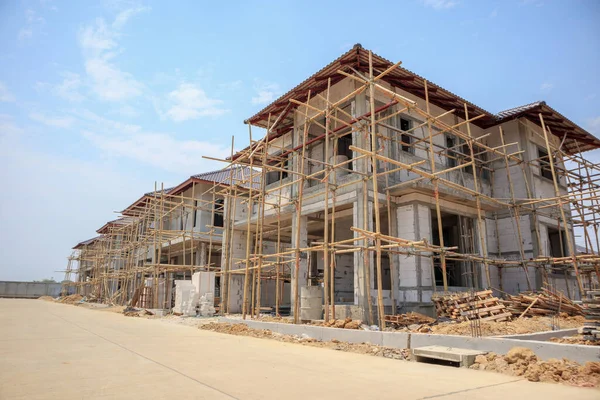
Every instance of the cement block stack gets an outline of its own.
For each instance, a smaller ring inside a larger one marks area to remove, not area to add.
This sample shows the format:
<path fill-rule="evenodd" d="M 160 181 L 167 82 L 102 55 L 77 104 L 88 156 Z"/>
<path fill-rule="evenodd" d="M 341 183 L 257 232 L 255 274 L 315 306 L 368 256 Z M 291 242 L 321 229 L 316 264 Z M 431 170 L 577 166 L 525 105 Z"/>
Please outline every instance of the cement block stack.
<path fill-rule="evenodd" d="M 582 301 L 583 305 L 583 310 L 586 321 L 583 327 L 578 330 L 585 340 L 600 341 L 600 290 L 587 291 L 587 297 Z"/>

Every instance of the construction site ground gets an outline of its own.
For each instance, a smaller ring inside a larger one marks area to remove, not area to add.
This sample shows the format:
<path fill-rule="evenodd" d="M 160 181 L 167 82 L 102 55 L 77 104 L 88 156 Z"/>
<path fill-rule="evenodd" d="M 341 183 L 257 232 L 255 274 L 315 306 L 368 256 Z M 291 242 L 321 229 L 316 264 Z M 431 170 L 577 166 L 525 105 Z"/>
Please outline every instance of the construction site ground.
<path fill-rule="evenodd" d="M 290 343 L 285 340 L 263 340 L 252 336 L 220 334 L 217 325 L 205 325 L 205 329 L 195 329 L 176 322 L 195 318 L 126 318 L 116 307 L 92 309 L 47 301 L 1 299 L 0 307 L 0 399 L 143 398 L 217 399 L 222 398 L 252 399 L 361 398 L 476 398 L 480 399 L 529 398 L 560 398 L 597 399 L 598 391 L 594 389 L 534 383 L 515 376 L 404 361 Z"/>

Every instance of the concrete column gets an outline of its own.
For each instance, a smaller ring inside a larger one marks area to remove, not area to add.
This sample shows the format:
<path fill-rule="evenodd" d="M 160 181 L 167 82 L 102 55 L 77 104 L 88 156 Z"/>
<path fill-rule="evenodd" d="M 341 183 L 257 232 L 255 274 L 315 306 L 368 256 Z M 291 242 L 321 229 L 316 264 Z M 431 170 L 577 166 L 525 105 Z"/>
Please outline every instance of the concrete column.
<path fill-rule="evenodd" d="M 354 101 L 352 103 L 353 116 L 356 117 L 363 115 L 367 112 L 367 107 L 366 94 L 363 92 L 355 97 Z M 355 147 L 370 150 L 367 138 L 362 132 L 354 131 L 352 134 L 352 142 Z M 362 159 L 353 162 L 353 167 L 356 171 L 368 173 L 368 169 L 369 161 L 363 157 Z M 357 152 L 353 152 L 353 159 L 362 155 Z M 359 126 L 360 122 L 354 125 Z"/>
<path fill-rule="evenodd" d="M 364 320 L 367 321 L 368 311 L 368 299 L 370 288 L 373 287 L 374 277 L 374 257 L 372 251 L 365 255 L 363 251 L 354 253 L 354 304 L 359 306 L 365 316 Z M 373 230 L 373 202 L 367 200 L 367 213 L 365 222 L 364 203 L 363 195 L 359 195 L 353 205 L 353 225 L 357 227 L 371 231 Z M 366 268 L 370 268 L 370 282 L 367 281 L 366 272 Z M 354 232 L 354 238 L 361 236 L 356 232 Z M 374 313 L 376 309 L 376 304 L 372 303 Z"/>
<path fill-rule="evenodd" d="M 229 245 L 230 259 L 228 269 L 232 271 L 238 269 L 245 267 L 242 265 L 237 265 L 234 263 L 238 260 L 246 258 L 246 236 L 247 234 L 245 230 L 233 230 L 230 238 Z M 243 291 L 243 286 L 244 274 L 231 274 L 231 277 L 224 276 L 220 279 L 228 279 L 230 283 L 227 294 L 229 305 L 229 313 L 239 313 L 242 311 Z M 222 269 L 225 270 L 226 259 L 225 252 L 222 252 L 222 257 L 221 261 Z"/>
<path fill-rule="evenodd" d="M 399 302 L 399 275 L 400 255 L 396 254 L 390 254 L 390 263 L 391 285 L 391 291 L 393 291 L 394 299 L 394 304 L 392 304 L 393 309 L 392 313 L 395 314 L 397 306 Z M 398 228 L 397 207 L 394 203 L 390 203 L 390 215 L 387 217 L 390 218 L 390 224 L 391 230 L 388 235 L 395 237 L 398 237 Z"/>
<path fill-rule="evenodd" d="M 205 242 L 201 242 L 199 251 L 198 260 L 199 264 L 197 265 L 202 265 L 202 266 L 207 264 L 207 245 Z"/>
<path fill-rule="evenodd" d="M 290 292 L 290 298 L 291 310 L 293 314 L 295 304 L 294 294 L 295 292 L 293 288 L 296 287 L 299 296 L 300 291 L 300 287 L 307 285 L 308 273 L 308 261 L 306 252 L 300 252 L 300 263 L 297 277 L 295 273 L 295 263 L 291 263 L 291 277 L 292 289 Z M 295 212 L 292 218 L 292 237 L 291 244 L 295 249 L 297 236 L 299 234 L 299 248 L 307 248 L 307 217 L 302 215 L 299 219 L 300 225 L 298 230 L 298 220 L 297 215 Z"/>
<path fill-rule="evenodd" d="M 398 302 L 400 306 L 418 303 L 430 303 L 433 290 L 433 265 L 431 257 L 423 257 L 410 255 L 406 256 L 401 255 L 399 263 L 399 285 Z M 403 205 L 397 207 L 396 216 L 398 223 L 398 237 L 404 239 L 417 241 L 423 239 L 430 241 L 432 237 L 431 218 L 431 209 L 427 206 L 417 202 Z"/>

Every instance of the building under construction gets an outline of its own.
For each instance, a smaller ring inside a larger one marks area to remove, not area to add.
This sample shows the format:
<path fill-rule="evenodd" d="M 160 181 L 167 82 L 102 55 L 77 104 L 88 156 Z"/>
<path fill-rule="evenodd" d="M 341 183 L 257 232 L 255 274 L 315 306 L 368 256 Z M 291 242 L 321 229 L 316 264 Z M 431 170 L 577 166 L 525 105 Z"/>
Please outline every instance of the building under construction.
<path fill-rule="evenodd" d="M 538 290 L 546 285 L 574 300 L 599 283 L 598 190 L 599 166 L 587 160 L 582 153 L 600 147 L 599 140 L 542 101 L 494 114 L 357 45 L 244 122 L 249 126 L 249 146 L 225 158 L 222 170 L 194 176 L 172 189 L 156 188 L 123 211 L 123 216 L 98 230 L 100 236 L 76 245 L 66 273 L 78 272 L 74 282 L 81 294 L 119 304 L 135 303 L 154 308 L 173 308 L 173 281 L 190 279 L 195 272 L 215 273 L 214 289 L 219 312 L 256 316 L 268 309 L 277 314 L 289 310 L 299 323 L 303 307 L 315 309 L 326 320 L 348 316 L 383 326 L 385 314 L 410 311 L 433 312 L 432 298 L 441 293 L 492 288 L 499 294 Z M 262 138 L 252 136 L 253 126 L 267 130 Z"/>

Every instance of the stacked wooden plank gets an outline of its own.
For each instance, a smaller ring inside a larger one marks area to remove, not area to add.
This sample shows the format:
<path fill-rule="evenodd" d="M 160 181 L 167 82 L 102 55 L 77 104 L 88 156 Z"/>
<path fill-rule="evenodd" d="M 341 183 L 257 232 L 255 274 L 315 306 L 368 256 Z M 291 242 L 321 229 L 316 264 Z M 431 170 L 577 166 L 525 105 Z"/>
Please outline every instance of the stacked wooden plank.
<path fill-rule="evenodd" d="M 511 313 L 507 311 L 505 307 L 498 298 L 494 296 L 491 290 L 482 291 L 470 293 L 455 293 L 435 296 L 431 299 L 435 303 L 437 313 L 439 317 L 448 317 L 460 321 L 467 321 L 477 319 L 495 321 L 507 321 L 511 319 Z"/>
<path fill-rule="evenodd" d="M 579 333 L 583 335 L 583 339 L 587 340 L 600 341 L 600 290 L 594 290 L 592 291 L 588 291 L 586 298 L 582 301 L 583 305 L 583 310 L 586 320 L 583 327 L 579 329 Z"/>
<path fill-rule="evenodd" d="M 389 315 L 385 315 L 385 321 L 389 323 L 400 327 L 405 326 L 416 324 L 430 324 L 436 321 L 435 319 L 419 313 L 414 312 L 410 312 L 405 314 Z"/>
<path fill-rule="evenodd" d="M 543 288 L 540 292 L 536 293 L 532 292 L 523 292 L 517 295 L 508 295 L 507 299 L 502 301 L 508 310 L 516 317 L 527 316 L 549 316 L 561 313 L 565 313 L 571 316 L 583 315 L 583 311 L 581 307 L 573 302 L 561 293 L 557 293 L 545 288 Z"/>

